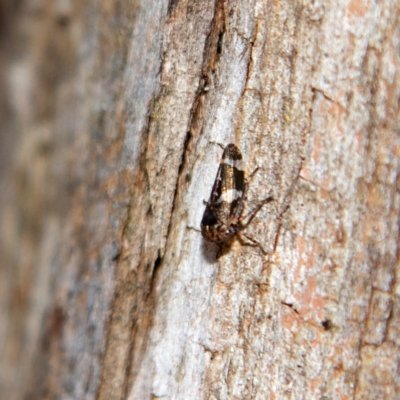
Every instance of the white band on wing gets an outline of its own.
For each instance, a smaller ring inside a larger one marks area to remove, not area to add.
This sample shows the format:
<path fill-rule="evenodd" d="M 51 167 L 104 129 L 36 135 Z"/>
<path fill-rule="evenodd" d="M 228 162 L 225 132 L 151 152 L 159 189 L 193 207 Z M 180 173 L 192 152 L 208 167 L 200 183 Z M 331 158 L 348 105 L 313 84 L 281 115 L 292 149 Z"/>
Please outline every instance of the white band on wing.
<path fill-rule="evenodd" d="M 230 158 L 225 158 L 222 160 L 222 164 L 228 165 L 232 167 L 234 167 L 239 170 L 243 171 L 243 165 L 242 160 L 233 160 Z"/>
<path fill-rule="evenodd" d="M 229 189 L 221 194 L 215 203 L 218 204 L 224 202 L 224 201 L 230 203 L 237 199 L 241 198 L 243 196 L 243 192 L 239 190 L 233 189 Z"/>

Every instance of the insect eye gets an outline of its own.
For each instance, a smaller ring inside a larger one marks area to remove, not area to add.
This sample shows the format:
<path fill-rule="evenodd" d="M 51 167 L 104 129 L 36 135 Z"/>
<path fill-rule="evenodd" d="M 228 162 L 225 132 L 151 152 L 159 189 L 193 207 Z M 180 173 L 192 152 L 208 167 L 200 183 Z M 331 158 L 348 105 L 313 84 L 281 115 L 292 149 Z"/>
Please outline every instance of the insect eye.
<path fill-rule="evenodd" d="M 209 212 L 205 213 L 202 220 L 202 224 L 205 225 L 213 225 L 217 224 L 218 221 L 214 214 L 212 212 Z"/>

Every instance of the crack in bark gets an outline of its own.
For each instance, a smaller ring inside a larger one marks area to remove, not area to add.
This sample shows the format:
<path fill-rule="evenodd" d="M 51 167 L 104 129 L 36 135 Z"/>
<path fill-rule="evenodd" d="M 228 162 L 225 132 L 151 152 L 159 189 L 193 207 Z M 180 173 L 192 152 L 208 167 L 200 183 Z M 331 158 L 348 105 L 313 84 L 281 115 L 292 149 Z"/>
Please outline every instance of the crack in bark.
<path fill-rule="evenodd" d="M 109 369 L 105 371 L 104 366 L 111 368 L 107 362 L 107 357 L 114 357 L 110 352 L 115 339 L 111 340 L 113 321 L 119 318 L 119 314 L 123 312 L 118 304 L 121 297 L 127 300 L 132 298 L 132 309 L 129 311 L 131 323 L 130 331 L 131 335 L 126 353 L 124 376 L 121 389 L 121 393 L 126 397 L 129 389 L 129 383 L 132 366 L 132 359 L 131 355 L 135 345 L 135 340 L 137 320 L 137 309 L 140 305 L 139 295 L 137 290 L 131 291 L 131 286 L 138 288 L 138 275 L 136 271 L 131 271 L 129 275 L 131 279 L 124 277 L 117 278 L 113 298 L 109 308 L 111 311 L 107 319 L 105 326 L 105 345 L 101 365 L 103 366 L 100 373 L 100 383 L 95 398 L 98 400 L 109 396 L 109 386 L 112 382 L 105 382 L 105 374 L 113 374 Z M 129 189 L 129 202 L 127 205 L 126 217 L 122 224 L 121 229 L 120 243 L 122 243 L 121 249 L 114 258 L 116 263 L 115 267 L 116 271 L 123 270 L 123 266 L 128 260 L 129 249 L 125 248 L 124 243 L 128 242 L 125 238 L 130 236 L 129 228 L 132 220 L 132 212 L 135 202 L 134 194 L 136 189 L 132 185 Z M 146 193 L 149 193 L 149 182 L 146 164 L 147 151 L 148 147 L 148 139 L 150 130 L 152 115 L 155 103 L 160 94 L 156 92 L 148 104 L 146 122 L 142 130 L 142 147 L 138 161 L 138 178 L 140 175 L 140 170 L 143 170 L 143 175 L 145 179 L 147 189 Z M 140 358 L 144 355 L 145 344 L 142 349 Z M 142 305 L 143 310 L 149 308 Z M 140 246 L 143 251 L 143 241 Z M 151 203 L 149 198 L 150 209 L 151 211 Z"/>
<path fill-rule="evenodd" d="M 299 315 L 299 314 L 298 310 L 294 308 L 292 303 L 289 303 L 281 301 L 281 304 L 286 306 L 292 309 L 295 313 Z"/>
<path fill-rule="evenodd" d="M 360 383 L 360 374 L 362 373 L 363 365 L 361 356 L 364 347 L 370 346 L 379 347 L 387 341 L 387 331 L 389 324 L 389 318 L 391 317 L 393 309 L 393 291 L 395 278 L 395 274 L 393 270 L 393 278 L 390 287 L 390 310 L 388 318 L 385 319 L 385 333 L 382 342 L 378 345 L 366 342 L 365 337 L 368 333 L 368 321 L 373 318 L 372 307 L 373 294 L 377 289 L 373 287 L 372 273 L 369 278 L 370 295 L 369 293 L 368 309 L 364 318 L 360 325 L 363 329 L 361 331 L 358 346 L 358 360 L 355 374 L 353 398 L 356 397 L 358 388 Z M 374 70 L 370 79 L 370 97 L 367 106 L 370 115 L 369 122 L 366 128 L 368 138 L 366 146 L 366 152 L 367 156 L 374 151 L 371 138 L 375 137 L 375 132 L 379 127 L 379 117 L 376 108 L 379 101 L 377 85 L 382 79 L 382 63 L 378 63 Z M 382 59 L 382 50 L 380 51 L 368 44 L 365 55 L 363 68 L 368 69 L 367 65 L 371 52 L 378 53 L 376 56 L 377 59 Z M 380 182 L 377 173 L 378 164 L 375 164 L 375 168 L 372 174 L 370 182 L 366 182 L 368 192 L 371 192 L 371 188 L 375 182 Z M 377 260 L 373 263 L 379 270 L 380 264 Z M 398 255 L 400 250 L 398 245 L 397 253 Z M 367 72 L 366 76 L 370 76 Z M 392 270 L 395 268 L 392 265 Z M 368 206 L 366 211 L 368 213 Z M 372 265 L 370 270 L 372 272 Z M 398 232 L 400 233 L 400 228 Z"/>
<path fill-rule="evenodd" d="M 210 80 L 210 75 L 214 73 L 215 68 L 222 51 L 223 38 L 225 31 L 224 4 L 224 0 L 215 0 L 214 16 L 210 25 L 210 29 L 205 42 L 201 71 L 196 92 L 189 115 L 189 120 L 187 134 L 183 145 L 183 149 L 176 182 L 173 201 L 173 205 L 170 216 L 170 219 L 167 231 L 166 247 L 168 247 L 170 231 L 174 214 L 179 196 L 179 192 L 182 185 L 183 178 L 182 177 L 186 168 L 187 156 L 190 151 L 190 142 L 202 134 L 202 129 L 197 133 L 196 125 L 199 121 L 203 105 L 201 100 L 204 95 L 209 89 L 205 90 Z M 189 177 L 186 173 L 185 180 Z"/>
<path fill-rule="evenodd" d="M 169 0 L 167 8 L 167 13 L 168 17 L 172 17 L 171 16 L 176 8 L 179 2 L 179 0 Z"/>
<path fill-rule="evenodd" d="M 277 220 L 279 221 L 278 223 L 278 227 L 275 238 L 274 243 L 273 251 L 275 252 L 276 251 L 280 235 L 282 226 L 282 221 L 283 215 L 287 212 L 290 207 L 290 206 L 288 203 L 286 206 L 280 214 L 278 215 Z"/>
<path fill-rule="evenodd" d="M 190 130 L 188 130 L 186 136 L 183 146 L 183 149 L 181 157 L 181 162 L 179 166 L 175 187 L 172 204 L 172 210 L 171 208 L 169 223 L 167 229 L 166 239 L 166 243 L 165 247 L 168 248 L 169 239 L 172 223 L 173 217 L 176 209 L 177 203 L 179 196 L 178 196 L 180 185 L 181 178 L 186 162 L 187 154 L 189 150 L 189 144 L 191 140 L 192 136 Z M 160 264 L 161 264 L 163 258 L 162 256 Z M 163 253 L 164 255 L 165 248 Z"/>
<path fill-rule="evenodd" d="M 216 9 L 204 50 L 202 73 L 190 113 L 189 127 L 183 146 L 181 162 L 177 176 L 169 222 L 167 231 L 164 251 L 158 250 L 158 255 L 148 277 L 149 290 L 144 300 L 146 304 L 140 305 L 139 295 L 135 290 L 137 300 L 133 301 L 131 313 L 131 336 L 128 346 L 122 392 L 125 398 L 127 397 L 134 378 L 132 372 L 133 353 L 136 342 L 135 337 L 138 333 L 138 329 L 150 331 L 154 313 L 149 312 L 154 306 L 154 290 L 157 278 L 157 273 L 160 269 L 164 259 L 163 254 L 168 246 L 173 219 L 176 208 L 188 154 L 192 137 L 192 132 L 196 132 L 194 127 L 200 114 L 201 98 L 204 94 L 202 86 L 203 77 L 213 72 L 222 50 L 224 27 L 224 21 L 222 25 L 223 29 L 218 29 L 220 22 L 218 10 L 223 8 L 223 0 L 216 0 Z M 152 115 L 157 98 L 161 96 L 162 88 L 159 93 L 155 94 L 149 104 L 147 120 L 142 136 L 143 150 L 140 152 L 141 156 L 138 164 L 142 164 L 144 168 L 148 191 L 149 191 L 149 184 L 146 159 Z M 134 191 L 133 187 L 130 194 L 131 201 L 127 208 L 127 216 L 121 230 L 121 242 L 125 242 L 124 237 L 128 234 L 129 226 L 132 218 L 131 214 Z M 147 310 L 148 316 L 146 326 L 138 325 L 137 313 L 138 306 L 142 311 Z M 125 281 L 116 284 L 122 287 L 116 289 L 113 302 L 121 295 L 121 291 L 126 284 Z M 119 261 L 124 259 L 124 248 L 114 258 L 118 268 Z M 170 0 L 169 10 L 170 14 L 178 4 L 178 0 Z M 139 360 L 143 357 L 147 344 L 146 340 L 139 350 Z M 104 394 L 102 389 L 104 384 L 100 383 L 96 398 L 100 399 Z M 115 306 L 111 306 L 112 311 L 107 325 L 110 326 L 115 310 Z M 105 349 L 109 348 L 109 338 L 112 331 L 108 331 Z M 161 57 L 160 74 L 162 73 L 163 55 Z M 216 28 L 218 35 L 212 35 Z M 147 286 L 146 282 L 142 282 L 142 286 Z M 107 353 L 107 349 L 104 354 L 103 361 Z M 103 377 L 100 382 L 105 382 Z"/>

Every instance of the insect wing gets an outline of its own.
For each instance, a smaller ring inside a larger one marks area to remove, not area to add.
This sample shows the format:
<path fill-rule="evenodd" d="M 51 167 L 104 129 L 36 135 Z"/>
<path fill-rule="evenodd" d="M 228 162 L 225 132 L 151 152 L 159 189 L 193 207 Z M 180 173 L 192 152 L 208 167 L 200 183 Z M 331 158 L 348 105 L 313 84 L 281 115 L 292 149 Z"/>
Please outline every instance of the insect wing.
<path fill-rule="evenodd" d="M 242 211 L 245 191 L 245 183 L 242 156 L 238 148 L 234 144 L 229 144 L 225 149 L 222 158 L 220 168 L 221 168 L 222 184 L 220 196 L 217 200 L 217 204 L 220 204 L 230 218 L 235 219 L 239 218 Z"/>
<path fill-rule="evenodd" d="M 244 173 L 242 163 L 242 156 L 238 148 L 234 144 L 229 144 L 225 148 L 213 187 L 208 205 L 214 212 L 219 221 L 224 223 L 228 223 L 228 221 L 239 217 L 241 213 L 243 205 L 243 200 L 245 188 Z"/>

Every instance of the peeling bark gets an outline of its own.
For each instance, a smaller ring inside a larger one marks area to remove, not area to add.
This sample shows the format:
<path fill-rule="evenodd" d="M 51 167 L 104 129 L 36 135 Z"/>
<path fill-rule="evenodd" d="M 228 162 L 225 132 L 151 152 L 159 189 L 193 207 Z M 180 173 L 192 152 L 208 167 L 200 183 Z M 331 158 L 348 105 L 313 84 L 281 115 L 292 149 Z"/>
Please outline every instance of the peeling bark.
<path fill-rule="evenodd" d="M 0 283 L 0 391 L 8 399 L 84 398 L 89 399 L 344 399 L 397 398 L 400 394 L 400 265 L 399 258 L 400 160 L 399 109 L 400 87 L 400 57 L 399 2 L 257 1 L 138 1 L 22 3 L 15 7 L 3 2 L 3 27 L 0 33 L 1 108 L 0 155 L 1 278 Z M 246 231 L 266 248 L 267 254 L 236 239 L 224 247 L 223 256 L 216 260 L 217 246 L 204 242 L 199 232 L 200 221 L 224 145 L 236 142 L 243 154 L 249 171 L 261 166 L 250 187 L 247 210 L 271 194 L 275 200 L 261 210 Z"/>

